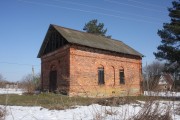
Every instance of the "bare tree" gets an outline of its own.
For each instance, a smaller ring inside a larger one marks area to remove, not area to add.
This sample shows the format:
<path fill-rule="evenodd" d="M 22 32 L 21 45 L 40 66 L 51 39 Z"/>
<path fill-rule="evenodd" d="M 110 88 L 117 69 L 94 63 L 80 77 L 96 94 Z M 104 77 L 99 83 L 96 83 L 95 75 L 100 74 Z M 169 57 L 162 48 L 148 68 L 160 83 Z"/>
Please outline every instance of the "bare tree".
<path fill-rule="evenodd" d="M 27 92 L 27 93 L 31 94 L 35 92 L 35 90 L 39 89 L 40 85 L 40 74 L 32 75 L 33 74 L 29 74 L 25 76 L 24 76 L 21 82 L 20 83 L 22 88 L 24 88 Z"/>
<path fill-rule="evenodd" d="M 0 75 L 0 81 L 4 81 L 4 79 L 1 73 Z"/>
<path fill-rule="evenodd" d="M 156 80 L 158 76 L 160 76 L 162 72 L 163 72 L 165 68 L 165 64 L 158 61 L 153 61 L 151 64 L 147 65 L 143 68 L 143 76 L 145 81 L 144 82 L 144 90 L 154 89 L 152 88 L 154 88 L 156 84 Z"/>
<path fill-rule="evenodd" d="M 6 81 L 2 74 L 0 74 L 0 86 L 1 88 L 5 87 L 5 85 Z"/>
<path fill-rule="evenodd" d="M 163 72 L 165 66 L 164 63 L 162 63 L 158 61 L 153 61 L 151 64 L 147 65 L 143 68 L 143 74 L 146 75 L 152 76 L 159 75 Z"/>

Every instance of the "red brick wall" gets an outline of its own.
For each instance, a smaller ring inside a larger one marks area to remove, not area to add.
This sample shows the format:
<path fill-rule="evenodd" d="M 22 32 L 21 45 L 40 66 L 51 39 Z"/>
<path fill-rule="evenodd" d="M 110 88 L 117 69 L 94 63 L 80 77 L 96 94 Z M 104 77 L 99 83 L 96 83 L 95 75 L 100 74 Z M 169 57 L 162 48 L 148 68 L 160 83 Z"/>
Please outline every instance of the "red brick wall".
<path fill-rule="evenodd" d="M 85 47 L 72 45 L 70 48 L 70 95 L 97 96 L 101 97 L 103 96 L 107 97 L 108 96 L 116 96 L 127 95 L 136 95 L 140 94 L 141 69 L 142 65 L 140 57 L 126 55 L 109 52 Z M 105 83 L 104 85 L 98 85 L 98 67 L 102 67 L 103 65 L 104 69 Z M 119 84 L 119 69 L 122 69 L 123 67 L 125 74 L 125 85 Z"/>
<path fill-rule="evenodd" d="M 57 70 L 57 86 L 59 91 L 65 90 L 64 89 L 68 91 L 69 83 L 67 79 L 68 77 L 69 79 L 69 55 L 70 57 L 69 53 L 69 49 L 70 51 L 69 45 L 67 45 L 55 51 L 43 56 L 42 58 L 41 56 L 41 65 L 42 81 L 42 85 L 43 89 L 47 89 L 48 91 L 49 87 L 49 74 L 51 70 Z"/>
<path fill-rule="evenodd" d="M 41 59 L 42 63 L 42 84 L 43 88 L 48 90 L 49 86 L 49 74 L 52 68 L 53 69 L 57 70 L 58 91 L 61 91 L 65 89 L 67 93 L 71 96 L 76 95 L 84 96 L 103 97 L 115 96 L 132 95 L 136 95 L 140 94 L 141 66 L 142 68 L 141 58 L 139 57 L 110 52 L 105 51 L 81 46 L 73 45 L 67 45 L 53 52 L 43 56 Z M 98 67 L 104 67 L 104 71 L 105 83 L 104 85 L 98 85 Z M 125 74 L 125 85 L 119 84 L 119 69 L 122 69 L 123 67 Z"/>

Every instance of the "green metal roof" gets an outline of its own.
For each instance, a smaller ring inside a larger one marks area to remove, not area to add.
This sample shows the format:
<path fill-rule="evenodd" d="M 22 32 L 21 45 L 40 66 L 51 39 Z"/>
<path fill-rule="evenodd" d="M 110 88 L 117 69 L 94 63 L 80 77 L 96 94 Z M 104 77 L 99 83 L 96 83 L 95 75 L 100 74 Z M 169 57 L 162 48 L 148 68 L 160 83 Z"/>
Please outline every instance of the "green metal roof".
<path fill-rule="evenodd" d="M 69 43 L 73 44 L 77 44 L 94 48 L 105 50 L 121 53 L 126 54 L 138 56 L 143 57 L 143 55 L 132 48 L 125 44 L 121 41 L 104 37 L 99 35 L 96 35 L 84 32 L 71 29 L 55 25 L 50 25 L 49 29 L 51 27 L 52 27 L 56 29 Z M 42 45 L 38 55 L 38 57 L 41 57 L 44 49 L 45 45 L 43 45 L 43 44 L 47 43 L 46 39 L 45 39 Z"/>

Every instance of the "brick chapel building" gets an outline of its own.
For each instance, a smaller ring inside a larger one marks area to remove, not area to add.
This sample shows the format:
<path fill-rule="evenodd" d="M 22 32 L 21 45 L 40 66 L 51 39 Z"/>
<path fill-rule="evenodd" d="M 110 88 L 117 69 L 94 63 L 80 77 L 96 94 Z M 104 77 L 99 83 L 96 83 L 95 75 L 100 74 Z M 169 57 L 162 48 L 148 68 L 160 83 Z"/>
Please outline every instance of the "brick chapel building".
<path fill-rule="evenodd" d="M 41 82 L 43 90 L 47 90 L 51 92 L 55 92 L 54 91 L 66 94 L 70 96 L 80 95 L 80 96 L 103 97 L 117 96 L 132 95 L 137 95 L 141 94 L 142 63 L 142 59 L 143 55 L 138 52 L 121 41 L 107 38 L 102 36 L 96 35 L 75 30 L 54 25 L 50 25 L 42 45 L 38 54 L 38 58 L 41 58 L 41 72 L 42 78 Z"/>

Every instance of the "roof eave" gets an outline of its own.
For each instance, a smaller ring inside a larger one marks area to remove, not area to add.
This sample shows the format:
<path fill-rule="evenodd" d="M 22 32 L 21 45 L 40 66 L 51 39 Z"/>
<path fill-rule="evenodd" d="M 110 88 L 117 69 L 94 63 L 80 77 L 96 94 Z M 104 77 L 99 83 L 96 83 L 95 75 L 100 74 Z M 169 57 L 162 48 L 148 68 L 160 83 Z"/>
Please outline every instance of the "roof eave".
<path fill-rule="evenodd" d="M 84 45 L 76 43 L 72 43 L 72 42 L 69 44 L 74 45 L 75 45 L 87 47 L 97 49 L 110 52 L 115 52 L 115 53 L 127 55 L 134 56 L 142 58 L 144 56 L 142 54 L 138 55 L 125 53 L 114 51 L 109 50 L 105 49 L 97 48 Z"/>

